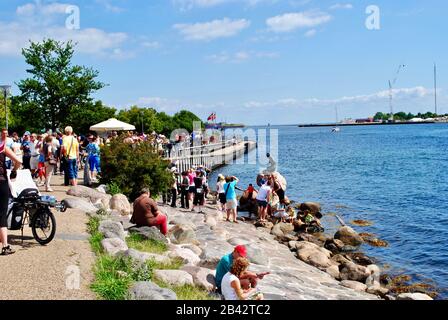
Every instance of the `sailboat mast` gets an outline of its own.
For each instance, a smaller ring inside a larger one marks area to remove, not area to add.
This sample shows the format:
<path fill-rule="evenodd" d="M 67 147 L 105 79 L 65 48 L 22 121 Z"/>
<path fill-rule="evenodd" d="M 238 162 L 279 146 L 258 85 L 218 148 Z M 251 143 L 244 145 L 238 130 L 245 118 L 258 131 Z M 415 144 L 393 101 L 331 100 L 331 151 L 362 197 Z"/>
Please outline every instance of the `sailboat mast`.
<path fill-rule="evenodd" d="M 434 63 L 434 90 L 435 106 L 435 114 L 437 115 L 438 110 L 437 105 L 437 70 L 436 63 Z"/>
<path fill-rule="evenodd" d="M 338 110 L 337 106 L 335 106 L 336 116 L 336 126 L 337 126 L 339 121 L 338 120 Z"/>

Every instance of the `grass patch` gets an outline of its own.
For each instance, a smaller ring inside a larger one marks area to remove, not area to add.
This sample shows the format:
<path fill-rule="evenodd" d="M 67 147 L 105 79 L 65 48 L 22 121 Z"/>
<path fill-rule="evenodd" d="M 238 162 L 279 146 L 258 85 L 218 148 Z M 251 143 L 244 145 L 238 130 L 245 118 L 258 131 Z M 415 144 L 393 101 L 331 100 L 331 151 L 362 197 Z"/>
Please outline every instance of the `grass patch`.
<path fill-rule="evenodd" d="M 89 239 L 90 244 L 93 250 L 96 254 L 101 254 L 102 252 L 102 248 L 101 241 L 103 240 L 103 236 L 98 230 L 100 223 L 100 219 L 97 217 L 91 217 L 88 222 L 87 225 L 87 230 L 90 235 L 91 235 Z"/>
<path fill-rule="evenodd" d="M 152 268 L 151 264 L 145 264 L 137 265 L 129 258 L 118 257 L 113 257 L 106 255 L 101 255 L 97 261 L 94 269 L 95 277 L 95 281 L 91 286 L 92 290 L 98 294 L 102 298 L 108 300 L 125 300 L 127 297 L 129 287 L 133 282 L 140 281 L 150 281 L 152 278 Z"/>
<path fill-rule="evenodd" d="M 179 270 L 184 264 L 182 259 L 177 257 L 175 258 L 171 258 L 171 263 L 167 264 L 157 263 L 157 262 L 153 264 L 154 268 L 154 269 L 163 270 Z"/>
<path fill-rule="evenodd" d="M 134 233 L 131 233 L 129 237 L 126 240 L 128 247 L 140 251 L 144 252 L 157 254 L 161 254 L 165 253 L 168 249 L 168 248 L 167 244 L 163 243 L 163 242 L 151 239 L 147 240 L 142 235 Z"/>
<path fill-rule="evenodd" d="M 176 294 L 178 300 L 216 300 L 211 296 L 210 296 L 209 292 L 204 289 L 195 286 L 189 285 L 176 286 L 170 285 L 156 278 L 155 277 L 152 281 L 161 287 L 173 290 Z"/>
<path fill-rule="evenodd" d="M 96 293 L 99 298 L 107 300 L 126 300 L 128 297 L 128 289 L 134 282 L 141 281 L 152 281 L 161 287 L 173 290 L 176 294 L 179 300 L 214 300 L 208 291 L 192 285 L 174 286 L 165 283 L 153 277 L 153 271 L 157 269 L 162 270 L 179 270 L 183 265 L 183 260 L 180 258 L 172 258 L 169 264 L 158 263 L 152 260 L 142 264 L 135 262 L 130 258 L 120 257 L 112 257 L 104 253 L 102 247 L 101 242 L 104 237 L 98 230 L 100 222 L 99 217 L 91 217 L 87 224 L 87 229 L 90 235 L 89 241 L 93 249 L 97 256 L 97 260 L 94 266 L 94 271 L 95 279 L 91 286 L 92 291 Z M 158 254 L 163 254 L 168 250 L 168 246 L 162 242 L 154 240 L 147 240 L 138 234 L 131 234 L 126 240 L 129 248 L 135 249 L 139 251 Z"/>

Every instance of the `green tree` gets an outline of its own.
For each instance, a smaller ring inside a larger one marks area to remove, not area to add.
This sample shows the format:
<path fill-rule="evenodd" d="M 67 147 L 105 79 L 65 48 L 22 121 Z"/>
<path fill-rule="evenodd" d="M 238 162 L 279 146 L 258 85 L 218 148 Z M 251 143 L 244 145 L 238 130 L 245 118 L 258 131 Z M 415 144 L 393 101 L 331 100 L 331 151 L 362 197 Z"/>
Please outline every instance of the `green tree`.
<path fill-rule="evenodd" d="M 181 110 L 180 112 L 176 113 L 173 117 L 173 122 L 175 125 L 177 130 L 178 129 L 185 129 L 189 131 L 190 132 L 192 132 L 193 128 L 193 122 L 197 121 L 201 122 L 201 126 L 203 127 L 203 124 L 200 118 L 198 117 L 193 113 L 189 111 L 185 110 Z"/>
<path fill-rule="evenodd" d="M 76 133 L 87 133 L 92 125 L 102 122 L 115 117 L 116 113 L 116 109 L 106 106 L 100 101 L 96 101 L 95 103 L 88 102 L 82 107 L 76 106 L 72 109 L 70 114 L 64 122 L 63 127 L 67 125 L 71 125 Z"/>
<path fill-rule="evenodd" d="M 374 120 L 383 120 L 384 118 L 384 114 L 381 112 L 377 112 L 374 117 Z"/>
<path fill-rule="evenodd" d="M 4 98 L 0 91 L 0 127 L 2 128 L 6 127 L 5 105 Z M 11 101 L 8 97 L 7 102 L 8 124 L 9 129 L 10 128 L 14 128 L 15 124 L 15 120 L 12 113 L 11 112 Z"/>
<path fill-rule="evenodd" d="M 141 189 L 145 187 L 150 189 L 151 193 L 154 197 L 166 191 L 173 182 L 173 177 L 168 169 L 169 161 L 162 158 L 154 147 L 148 142 L 131 145 L 123 142 L 124 135 L 110 142 L 110 145 L 106 146 L 101 149 L 101 166 L 102 172 L 101 183 L 108 184 L 114 184 L 127 196 L 133 201 L 137 198 Z"/>
<path fill-rule="evenodd" d="M 18 122 L 27 127 L 35 126 L 54 129 L 59 127 L 66 122 L 73 110 L 80 112 L 93 101 L 90 95 L 106 85 L 95 80 L 98 76 L 98 71 L 82 66 L 71 64 L 74 53 L 74 44 L 70 41 L 66 43 L 48 39 L 40 43 L 31 42 L 30 47 L 21 50 L 26 62 L 30 67 L 27 71 L 30 77 L 17 83 L 21 93 L 17 101 L 18 105 L 17 116 Z"/>
<path fill-rule="evenodd" d="M 127 123 L 131 124 L 135 126 L 137 131 L 141 131 L 143 126 L 144 132 L 153 132 L 151 131 L 161 132 L 162 124 L 159 120 L 157 116 L 157 111 L 152 108 L 140 108 L 137 106 L 133 106 L 128 110 L 121 110 L 118 114 L 118 119 Z"/>

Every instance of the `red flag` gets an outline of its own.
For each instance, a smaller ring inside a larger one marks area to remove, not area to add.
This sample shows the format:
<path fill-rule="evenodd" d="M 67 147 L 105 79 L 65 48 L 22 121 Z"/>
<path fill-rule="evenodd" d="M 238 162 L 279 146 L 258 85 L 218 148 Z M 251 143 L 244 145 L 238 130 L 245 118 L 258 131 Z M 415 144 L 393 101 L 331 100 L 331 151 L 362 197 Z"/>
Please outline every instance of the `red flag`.
<path fill-rule="evenodd" d="M 207 120 L 209 121 L 213 121 L 216 120 L 216 113 L 212 113 L 208 118 Z"/>

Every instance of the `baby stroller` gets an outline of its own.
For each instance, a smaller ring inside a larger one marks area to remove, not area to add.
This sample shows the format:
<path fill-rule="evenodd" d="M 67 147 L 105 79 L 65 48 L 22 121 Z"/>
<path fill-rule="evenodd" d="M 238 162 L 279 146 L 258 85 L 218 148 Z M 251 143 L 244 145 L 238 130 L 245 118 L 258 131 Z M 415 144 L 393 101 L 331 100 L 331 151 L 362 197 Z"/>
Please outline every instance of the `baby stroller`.
<path fill-rule="evenodd" d="M 46 245 L 52 241 L 56 232 L 56 220 L 50 208 L 55 208 L 62 213 L 66 211 L 65 203 L 58 203 L 54 197 L 50 196 L 41 196 L 33 180 L 29 170 L 22 170 L 17 172 L 17 178 L 13 181 L 9 181 L 10 193 L 10 197 L 7 218 L 8 229 L 14 231 L 21 230 L 22 241 L 23 243 L 23 231 L 25 226 L 30 225 L 34 239 L 41 245 Z"/>

